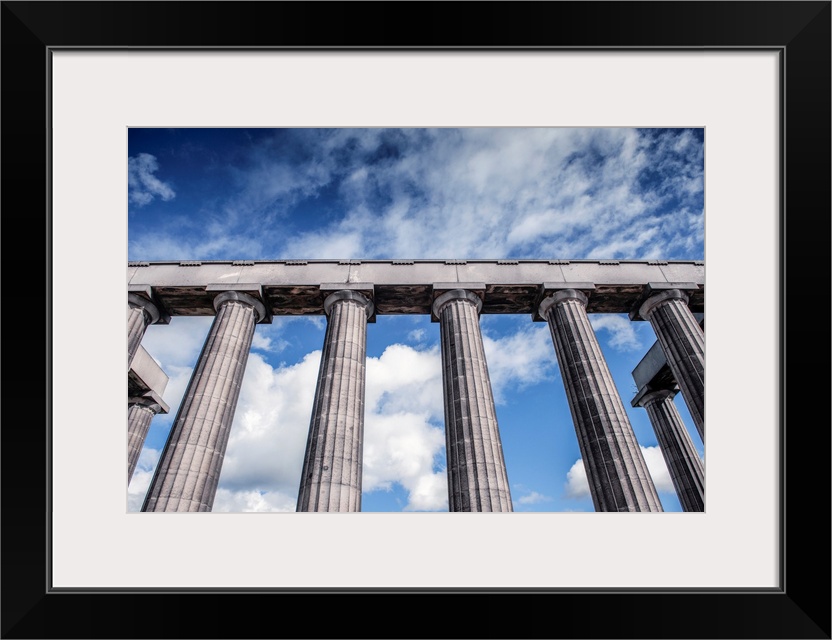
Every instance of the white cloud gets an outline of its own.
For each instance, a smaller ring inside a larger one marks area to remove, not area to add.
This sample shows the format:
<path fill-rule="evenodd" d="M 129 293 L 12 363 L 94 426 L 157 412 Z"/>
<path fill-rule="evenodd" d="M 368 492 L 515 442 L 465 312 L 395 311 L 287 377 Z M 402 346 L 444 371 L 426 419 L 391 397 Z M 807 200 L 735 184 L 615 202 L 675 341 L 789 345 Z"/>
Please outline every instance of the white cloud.
<path fill-rule="evenodd" d="M 365 406 L 364 491 L 383 490 L 396 482 L 409 492 L 406 510 L 442 510 L 447 508 L 447 487 L 444 469 L 439 469 L 444 451 L 444 407 L 442 395 L 439 347 L 420 351 L 405 345 L 395 344 L 388 346 L 379 358 L 368 358 Z M 285 510 L 287 504 L 295 504 L 317 380 L 321 351 L 313 351 L 296 364 L 273 367 L 254 351 L 249 357 L 221 474 L 214 510 Z M 212 318 L 176 318 L 169 326 L 150 328 L 143 344 L 171 377 L 164 397 L 174 413 L 182 398 Z M 138 468 L 131 488 L 132 500 L 141 501 L 151 479 Z M 165 416 L 171 423 L 174 416 Z"/>
<path fill-rule="evenodd" d="M 223 488 L 218 488 L 213 506 L 212 512 L 296 512 L 296 498 L 277 492 L 245 491 L 245 490 L 233 492 Z"/>
<path fill-rule="evenodd" d="M 531 491 L 531 492 L 527 494 L 514 499 L 513 501 L 520 505 L 538 504 L 540 503 L 547 502 L 553 500 L 547 496 L 535 491 Z"/>
<path fill-rule="evenodd" d="M 437 350 L 420 352 L 404 345 L 390 345 L 379 358 L 368 358 L 365 409 L 363 491 L 386 490 L 396 483 L 409 491 L 405 510 L 447 510 L 447 488 L 444 471 L 436 467 L 444 450 L 443 411 L 441 377 Z M 221 495 L 213 510 L 286 510 L 287 504 L 295 505 L 309 425 L 321 353 L 315 350 L 296 365 L 273 368 L 257 354 L 250 355 L 220 480 Z"/>
<path fill-rule="evenodd" d="M 218 486 L 225 491 L 223 502 L 215 507 L 215 511 L 234 508 L 244 504 L 255 510 L 261 509 L 272 510 L 277 506 L 296 501 L 315 391 L 321 351 L 313 351 L 295 365 L 272 368 L 259 354 L 252 353 L 249 358 Z M 264 498 L 253 500 L 253 492 Z"/>
<path fill-rule="evenodd" d="M 658 491 L 675 493 L 675 488 L 673 485 L 672 480 L 659 446 L 641 447 L 642 453 L 655 486 Z"/>
<path fill-rule="evenodd" d="M 158 364 L 169 378 L 162 398 L 171 407 L 171 414 L 159 416 L 154 420 L 158 424 L 172 419 L 182 399 L 213 320 L 213 317 L 193 317 L 179 316 L 172 319 L 169 325 L 150 325 L 145 332 L 142 345 Z"/>
<path fill-rule="evenodd" d="M 201 317 L 175 316 L 168 325 L 149 325 L 142 340 L 142 345 L 165 371 L 172 366 L 186 366 L 193 367 L 204 344 L 207 335 L 213 321 L 213 317 Z"/>
<path fill-rule="evenodd" d="M 263 351 L 269 353 L 280 353 L 289 346 L 288 342 L 280 336 L 280 332 L 281 328 L 274 324 L 257 325 L 252 341 L 252 349 Z"/>
<path fill-rule="evenodd" d="M 284 258 L 297 259 L 318 258 L 325 254 L 328 258 L 347 259 L 365 257 L 363 232 L 353 232 L 345 231 L 343 224 L 334 228 L 320 231 L 298 234 L 288 243 L 282 253 Z"/>
<path fill-rule="evenodd" d="M 127 497 L 128 501 L 127 508 L 128 512 L 136 512 L 140 511 L 147 491 L 150 485 L 154 471 L 160 457 L 161 451 L 152 448 L 144 447 L 141 452 L 128 487 L 128 493 Z"/>
<path fill-rule="evenodd" d="M 410 346 L 401 344 L 387 345 L 380 358 L 367 358 L 367 378 L 365 404 L 367 414 L 389 415 L 405 413 L 423 416 L 435 420 L 444 420 L 444 410 L 439 346 L 435 346 L 426 350 L 417 350 Z"/>
<path fill-rule="evenodd" d="M 589 319 L 592 326 L 596 332 L 605 331 L 609 333 L 608 343 L 612 348 L 620 352 L 625 352 L 636 351 L 642 349 L 642 344 L 636 332 L 635 323 L 629 320 L 626 316 L 615 314 L 590 314 Z"/>
<path fill-rule="evenodd" d="M 141 153 L 128 159 L 128 181 L 129 201 L 139 206 L 143 206 L 148 204 L 158 197 L 165 201 L 173 199 L 176 194 L 170 185 L 162 181 L 154 175 L 159 169 L 158 161 L 155 156 L 145 153 Z"/>
<path fill-rule="evenodd" d="M 390 414 L 373 413 L 367 416 L 365 426 L 364 463 L 363 486 L 365 491 L 388 490 L 396 483 L 408 490 L 408 501 L 403 510 L 448 510 L 447 478 L 445 470 L 437 468 L 436 462 L 444 448 L 444 429 L 432 424 L 426 416 L 403 412 Z"/>
<path fill-rule="evenodd" d="M 590 488 L 588 482 L 584 463 L 582 459 L 578 459 L 572 466 L 567 473 L 567 477 L 565 485 L 565 493 L 566 497 L 579 499 L 582 498 L 590 497 Z"/>
<path fill-rule="evenodd" d="M 659 446 L 644 447 L 640 445 L 640 448 L 657 491 L 664 492 L 676 492 Z M 578 459 L 568 471 L 565 486 L 565 493 L 566 497 L 578 499 L 590 497 L 590 491 L 583 459 Z"/>
<path fill-rule="evenodd" d="M 367 369 L 363 487 L 365 491 L 388 490 L 397 483 L 408 492 L 408 502 L 403 509 L 424 511 L 447 510 L 448 502 L 446 472 L 440 466 L 444 451 L 444 405 L 442 397 L 441 366 L 438 347 L 421 351 L 405 345 L 395 344 L 387 347 L 380 357 L 367 359 Z"/>
<path fill-rule="evenodd" d="M 419 342 L 423 341 L 426 337 L 426 333 L 424 329 L 416 329 L 408 332 L 408 339 L 414 342 Z"/>
<path fill-rule="evenodd" d="M 262 237 L 246 237 L 246 232 L 233 231 L 229 224 L 194 227 L 186 227 L 166 228 L 160 225 L 159 231 L 146 233 L 139 236 L 133 234 L 128 241 L 130 260 L 180 260 L 233 259 L 241 258 L 250 259 L 263 259 L 264 250 Z"/>
<path fill-rule="evenodd" d="M 529 386 L 552 378 L 555 370 L 557 361 L 548 326 L 544 323 L 532 324 L 527 322 L 519 327 L 516 333 L 494 338 L 487 334 L 487 329 L 483 331 L 483 342 L 495 403 L 503 405 L 506 401 L 506 392 L 513 388 Z"/>
<path fill-rule="evenodd" d="M 273 368 L 258 353 L 252 353 L 249 358 L 221 475 L 213 511 L 294 511 L 320 360 L 320 350 L 306 355 L 298 364 Z M 408 500 L 404 510 L 447 510 L 447 483 L 444 469 L 439 467 L 444 452 L 443 405 L 438 349 L 419 351 L 403 345 L 390 345 L 379 358 L 368 358 L 367 369 L 363 487 L 365 491 L 384 490 L 396 483 L 408 490 Z M 148 489 L 137 470 L 134 492 Z"/>

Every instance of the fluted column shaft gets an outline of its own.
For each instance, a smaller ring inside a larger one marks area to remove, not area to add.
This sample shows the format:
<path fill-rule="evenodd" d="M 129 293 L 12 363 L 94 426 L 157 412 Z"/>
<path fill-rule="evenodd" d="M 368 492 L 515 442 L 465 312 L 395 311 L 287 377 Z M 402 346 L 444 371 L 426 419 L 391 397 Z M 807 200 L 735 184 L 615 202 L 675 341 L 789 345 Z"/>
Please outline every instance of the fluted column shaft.
<path fill-rule="evenodd" d="M 704 467 L 678 411 L 673 401 L 674 392 L 669 390 L 659 390 L 646 393 L 639 403 L 647 412 L 682 507 L 685 512 L 704 512 Z"/>
<path fill-rule="evenodd" d="M 219 294 L 214 301 L 216 315 L 179 410 L 143 506 L 142 511 L 211 511 L 246 365 L 256 324 L 266 314 L 262 303 L 247 294 L 232 291 Z"/>
<path fill-rule="evenodd" d="M 128 484 L 131 479 L 146 438 L 152 419 L 162 411 L 161 405 L 152 398 L 144 397 L 137 397 L 128 399 Z"/>
<path fill-rule="evenodd" d="M 367 297 L 354 291 L 344 290 L 330 294 L 326 299 L 324 305 L 328 320 L 299 491 L 297 507 L 298 512 L 357 512 L 361 510 L 364 411 L 366 370 L 366 334 L 367 320 L 373 311 L 373 304 Z"/>
<path fill-rule="evenodd" d="M 443 388 L 444 392 L 447 467 L 449 491 L 449 510 L 453 512 L 512 512 L 513 508 L 479 322 L 480 299 L 470 291 L 458 289 L 441 294 L 434 303 L 433 309 L 440 322 Z"/>
<path fill-rule="evenodd" d="M 663 511 L 658 495 L 608 367 L 586 313 L 587 298 L 582 292 L 572 289 L 564 289 L 546 298 L 540 305 L 539 314 L 548 321 L 585 467 L 593 501 L 596 511 Z"/>
<path fill-rule="evenodd" d="M 661 345 L 669 367 L 680 388 L 681 392 L 698 432 L 704 443 L 704 333 L 687 304 L 688 296 L 682 290 L 672 289 L 662 291 L 651 296 L 641 306 L 639 314 L 650 322 Z"/>
<path fill-rule="evenodd" d="M 127 321 L 128 343 L 128 372 L 130 369 L 130 365 L 141 342 L 146 330 L 147 326 L 157 321 L 160 316 L 158 309 L 152 302 L 133 293 L 128 293 L 128 314 Z"/>

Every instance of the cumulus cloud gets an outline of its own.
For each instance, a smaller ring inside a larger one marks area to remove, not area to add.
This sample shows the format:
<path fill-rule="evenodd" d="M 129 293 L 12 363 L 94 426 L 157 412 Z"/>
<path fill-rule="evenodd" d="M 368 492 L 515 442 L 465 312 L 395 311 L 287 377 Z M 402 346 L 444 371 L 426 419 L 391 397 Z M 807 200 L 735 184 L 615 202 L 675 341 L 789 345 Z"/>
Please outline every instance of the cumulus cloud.
<path fill-rule="evenodd" d="M 574 498 L 578 499 L 583 498 L 590 497 L 590 489 L 586 475 L 586 471 L 583 459 L 578 459 L 568 471 L 565 486 L 565 495 L 570 498 Z"/>
<path fill-rule="evenodd" d="M 444 451 L 443 409 L 438 350 L 418 351 L 406 345 L 389 345 L 379 358 L 368 358 L 365 405 L 363 491 L 389 490 L 396 483 L 408 491 L 406 510 L 447 510 L 447 486 L 442 462 Z M 294 511 L 308 432 L 321 352 L 316 351 L 309 354 L 298 364 L 273 368 L 257 353 L 250 356 L 219 485 L 214 511 Z"/>
<path fill-rule="evenodd" d="M 640 446 L 641 450 L 657 491 L 664 492 L 676 492 L 659 446 L 644 447 Z M 583 459 L 578 459 L 568 471 L 565 484 L 565 496 L 571 498 L 580 499 L 590 497 L 590 491 Z"/>
<path fill-rule="evenodd" d="M 157 416 L 154 420 L 155 424 L 166 423 L 172 419 L 189 383 L 193 370 L 213 320 L 213 317 L 190 317 L 183 316 L 172 318 L 170 325 L 152 325 L 148 326 L 141 344 L 153 358 L 169 378 L 163 396 L 164 401 L 171 407 L 171 414 Z"/>
<path fill-rule="evenodd" d="M 252 490 L 248 491 L 243 490 L 234 492 L 224 488 L 218 488 L 212 510 L 214 512 L 296 512 L 296 499 L 288 495 L 282 493 Z"/>
<path fill-rule="evenodd" d="M 408 501 L 403 510 L 424 511 L 447 510 L 448 504 L 446 473 L 444 469 L 444 406 L 442 396 L 441 367 L 439 349 L 418 350 L 406 345 L 394 344 L 387 347 L 380 357 L 367 359 L 367 369 L 363 487 L 365 491 L 389 490 L 397 483 L 407 491 Z"/>
<path fill-rule="evenodd" d="M 407 491 L 408 501 L 403 510 L 409 511 L 444 511 L 448 509 L 447 477 L 444 468 L 439 468 L 437 463 L 444 450 L 444 430 L 425 415 L 401 412 L 392 414 L 374 413 L 367 416 L 365 429 L 364 466 L 364 490 L 368 492 L 379 490 L 390 490 L 396 482 Z"/>
<path fill-rule="evenodd" d="M 164 201 L 168 201 L 174 198 L 176 194 L 171 186 L 158 178 L 155 174 L 160 168 L 156 157 L 147 153 L 141 153 L 128 158 L 128 187 L 129 201 L 141 207 L 150 203 L 157 197 Z"/>
<path fill-rule="evenodd" d="M 389 490 L 396 483 L 407 491 L 408 497 L 404 510 L 429 511 L 447 510 L 447 482 L 444 467 L 444 421 L 439 355 L 438 348 L 421 351 L 405 345 L 394 344 L 387 347 L 380 357 L 367 359 L 363 491 Z M 273 367 L 257 352 L 249 357 L 223 466 L 213 511 L 294 511 L 319 368 L 321 351 L 313 351 L 296 364 Z M 131 484 L 129 499 L 140 507 L 152 475 L 155 460 L 146 468 L 140 465 Z M 156 343 L 169 359 L 174 352 L 182 361 L 198 356 L 185 346 L 177 352 L 167 340 Z M 174 393 L 178 405 L 193 367 L 183 366 L 181 391 Z"/>
<path fill-rule="evenodd" d="M 319 350 L 308 354 L 296 364 L 274 368 L 255 352 L 250 355 L 244 378 L 218 486 L 225 491 L 223 502 L 215 506 L 214 511 L 235 509 L 243 505 L 249 510 L 274 510 L 280 505 L 292 507 L 280 510 L 294 511 L 295 507 L 321 355 Z M 255 499 L 253 492 L 261 496 Z"/>
<path fill-rule="evenodd" d="M 625 352 L 636 351 L 642 349 L 642 344 L 636 332 L 635 323 L 629 320 L 626 316 L 617 314 L 590 314 L 589 319 L 593 329 L 597 332 L 603 331 L 609 333 L 607 342 L 611 348 L 621 352 Z"/>
<path fill-rule="evenodd" d="M 641 449 L 655 486 L 658 491 L 665 492 L 675 492 L 671 477 L 659 445 L 649 447 L 641 447 Z"/>
<path fill-rule="evenodd" d="M 161 453 L 160 450 L 145 447 L 141 452 L 128 487 L 127 504 L 127 510 L 130 512 L 136 512 L 140 511 Z"/>
<path fill-rule="evenodd" d="M 206 316 L 201 317 L 178 316 L 171 319 L 170 324 L 166 325 L 153 324 L 148 326 L 142 340 L 142 345 L 165 371 L 171 366 L 194 366 L 214 318 Z"/>
<path fill-rule="evenodd" d="M 289 343 L 279 335 L 281 329 L 276 325 L 258 325 L 252 340 L 252 349 L 270 353 L 279 353 L 288 347 Z"/>
<path fill-rule="evenodd" d="M 483 344 L 486 355 L 489 375 L 496 404 L 504 404 L 507 399 L 507 392 L 514 388 L 525 387 L 553 378 L 557 361 L 547 324 L 531 324 L 524 319 L 524 323 L 519 325 L 515 333 L 492 338 L 484 329 L 483 336 Z"/>

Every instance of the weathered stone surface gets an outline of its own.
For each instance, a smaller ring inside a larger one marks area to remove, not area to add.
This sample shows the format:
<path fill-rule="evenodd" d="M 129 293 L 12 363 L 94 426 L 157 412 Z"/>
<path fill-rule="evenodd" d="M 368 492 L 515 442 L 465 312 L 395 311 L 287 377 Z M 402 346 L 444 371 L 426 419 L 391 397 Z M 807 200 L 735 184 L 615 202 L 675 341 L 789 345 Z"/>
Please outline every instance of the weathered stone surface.
<path fill-rule="evenodd" d="M 265 309 L 259 301 L 244 293 L 229 290 L 215 297 L 216 315 L 199 360 L 187 389 L 141 511 L 171 511 L 180 512 L 211 511 L 243 378 L 256 323 L 264 317 Z"/>
<path fill-rule="evenodd" d="M 128 375 L 128 397 L 139 397 L 150 391 L 155 392 L 161 399 L 167 386 L 169 379 L 167 375 L 144 347 L 140 345 L 133 357 Z"/>
<path fill-rule="evenodd" d="M 513 508 L 479 322 L 480 298 L 470 290 L 457 289 L 443 292 L 433 303 L 433 311 L 440 323 L 443 386 L 444 390 L 447 468 L 449 489 L 449 510 L 453 512 L 511 512 Z"/>
<path fill-rule="evenodd" d="M 668 364 L 681 390 L 684 399 L 698 432 L 704 441 L 704 333 L 688 305 L 688 292 L 676 289 L 670 289 L 657 292 L 648 298 L 640 307 L 639 314 L 650 321 L 663 350 Z"/>
<path fill-rule="evenodd" d="M 160 315 L 156 306 L 149 300 L 133 293 L 128 293 L 128 315 L 127 319 L 128 339 L 128 373 L 135 354 L 138 349 L 148 325 L 154 323 L 159 319 Z"/>
<path fill-rule="evenodd" d="M 135 286 L 152 285 L 155 295 L 171 315 L 212 315 L 211 297 L 206 291 L 207 284 L 234 282 L 258 283 L 262 288 L 268 311 L 276 315 L 322 315 L 324 295 L 320 289 L 320 283 L 371 284 L 374 288 L 374 305 L 376 314 L 430 314 L 433 300 L 431 283 L 485 283 L 482 313 L 536 313 L 540 299 L 539 290 L 542 283 L 558 284 L 558 289 L 571 282 L 593 282 L 596 288 L 586 308 L 589 313 L 630 313 L 648 282 L 689 282 L 697 284 L 699 289 L 691 292 L 690 306 L 701 312 L 704 302 L 704 265 L 694 261 L 660 262 L 652 261 L 554 260 L 438 260 L 392 260 L 208 261 L 186 266 L 179 262 L 156 262 L 128 265 L 127 282 Z"/>
<path fill-rule="evenodd" d="M 596 511 L 663 511 L 659 498 L 612 377 L 586 313 L 587 296 L 575 289 L 565 289 L 545 298 L 539 308 L 540 315 L 548 321 L 579 443 Z"/>
<path fill-rule="evenodd" d="M 664 389 L 645 393 L 638 402 L 647 412 L 682 507 L 685 512 L 704 512 L 705 487 L 704 482 L 704 467 L 673 401 L 675 391 Z"/>
<path fill-rule="evenodd" d="M 149 391 L 145 396 L 133 397 L 128 398 L 128 484 L 132 477 L 139 457 L 144 444 L 149 427 L 154 416 L 168 411 L 168 407 L 155 392 Z"/>
<path fill-rule="evenodd" d="M 297 511 L 356 512 L 361 510 L 363 435 L 366 368 L 366 339 L 367 319 L 373 314 L 373 303 L 363 294 L 349 290 L 341 290 L 327 296 L 323 304 L 328 320 L 299 491 Z"/>

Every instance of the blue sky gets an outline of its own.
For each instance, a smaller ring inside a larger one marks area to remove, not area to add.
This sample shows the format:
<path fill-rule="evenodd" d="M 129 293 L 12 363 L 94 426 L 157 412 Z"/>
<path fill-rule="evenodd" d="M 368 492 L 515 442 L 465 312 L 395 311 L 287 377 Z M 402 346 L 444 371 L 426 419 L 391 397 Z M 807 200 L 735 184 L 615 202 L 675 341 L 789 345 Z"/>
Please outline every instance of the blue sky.
<path fill-rule="evenodd" d="M 128 260 L 441 259 L 704 259 L 704 129 L 561 128 L 319 129 L 165 129 L 129 128 Z M 425 316 L 380 316 L 368 326 L 364 461 L 363 511 L 447 511 L 447 493 L 438 325 Z M 325 318 L 274 318 L 273 324 L 257 326 L 213 511 L 294 511 L 325 325 Z M 573 426 L 548 327 L 523 315 L 482 315 L 482 329 L 515 512 L 593 511 Z M 128 509 L 138 511 L 212 319 L 175 317 L 168 326 L 150 326 L 142 344 L 171 378 L 164 396 L 172 411 L 154 419 L 128 493 Z M 630 373 L 656 339 L 648 322 L 630 322 L 626 316 L 591 314 L 593 324 L 666 511 L 681 511 L 645 410 L 629 407 L 636 390 Z M 680 395 L 676 404 L 701 456 L 705 452 Z"/>

